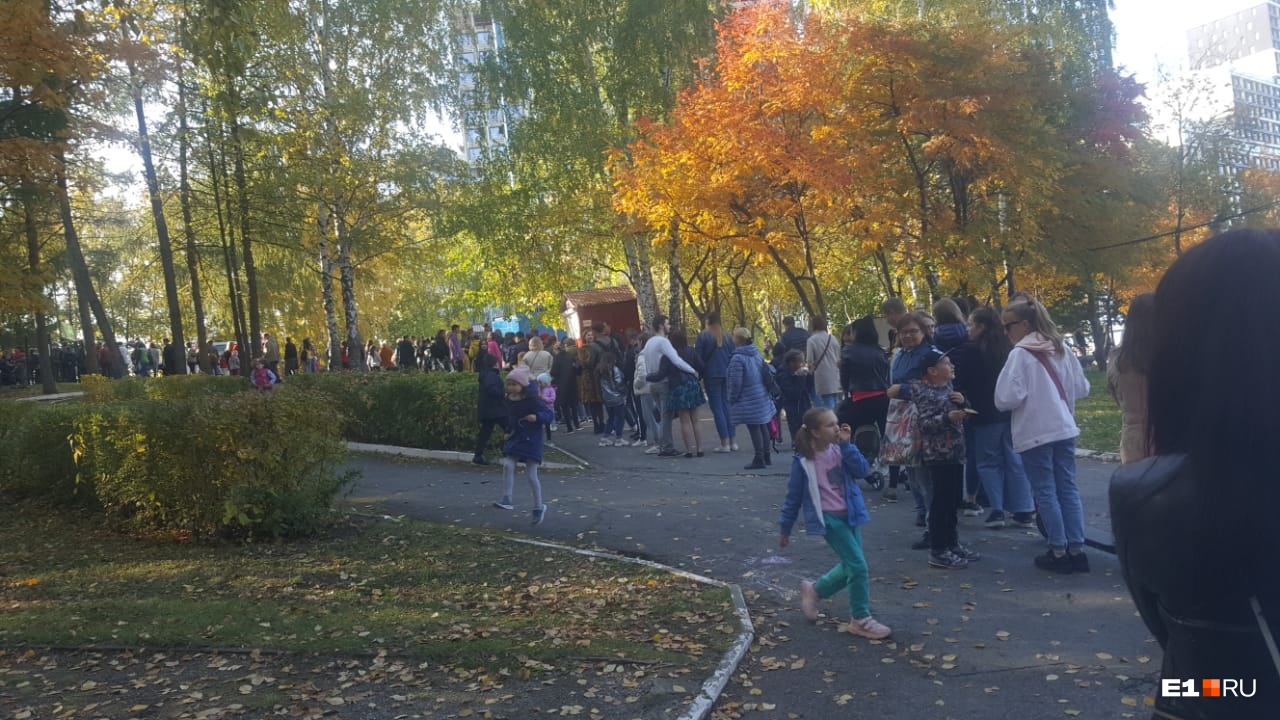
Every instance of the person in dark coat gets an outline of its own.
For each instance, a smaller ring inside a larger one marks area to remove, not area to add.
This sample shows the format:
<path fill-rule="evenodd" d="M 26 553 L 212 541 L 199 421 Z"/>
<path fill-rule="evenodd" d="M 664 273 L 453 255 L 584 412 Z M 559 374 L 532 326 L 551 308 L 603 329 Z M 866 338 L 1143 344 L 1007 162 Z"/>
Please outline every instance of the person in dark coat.
<path fill-rule="evenodd" d="M 773 350 L 774 363 L 781 363 L 787 351 L 794 350 L 806 351 L 810 333 L 805 329 L 797 327 L 795 317 L 787 316 L 782 319 L 784 330 Z"/>
<path fill-rule="evenodd" d="M 503 382 L 496 367 L 498 359 L 487 353 L 482 353 L 476 358 L 479 371 L 479 382 L 477 416 L 480 426 L 476 441 L 473 463 L 479 465 L 489 465 L 483 454 L 488 445 L 495 426 L 507 431 L 507 410 L 503 403 L 504 393 Z"/>
<path fill-rule="evenodd" d="M 557 344 L 557 350 L 553 352 L 553 359 L 550 373 L 556 392 L 556 410 L 560 419 L 566 426 L 566 434 L 575 433 L 579 427 L 578 413 L 579 395 L 578 367 L 576 348 L 567 342 Z"/>

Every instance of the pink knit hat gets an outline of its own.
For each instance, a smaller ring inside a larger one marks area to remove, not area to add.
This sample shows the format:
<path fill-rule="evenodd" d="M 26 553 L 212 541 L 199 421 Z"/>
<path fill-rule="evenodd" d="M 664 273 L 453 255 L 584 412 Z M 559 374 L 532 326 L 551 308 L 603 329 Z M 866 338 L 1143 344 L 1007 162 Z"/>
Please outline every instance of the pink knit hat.
<path fill-rule="evenodd" d="M 507 375 L 506 380 L 518 383 L 522 388 L 528 386 L 531 381 L 531 375 L 528 367 L 521 365 L 515 368 Z"/>

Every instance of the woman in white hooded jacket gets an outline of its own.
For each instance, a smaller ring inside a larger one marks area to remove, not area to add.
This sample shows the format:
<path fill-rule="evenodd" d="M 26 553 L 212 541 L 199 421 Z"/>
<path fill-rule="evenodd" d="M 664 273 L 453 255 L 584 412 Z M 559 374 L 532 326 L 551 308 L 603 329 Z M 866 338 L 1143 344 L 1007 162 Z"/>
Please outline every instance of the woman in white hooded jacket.
<path fill-rule="evenodd" d="M 1042 304 L 1031 301 L 1012 304 L 1002 313 L 1002 322 L 1014 347 L 996 383 L 994 402 L 998 409 L 1011 412 L 1013 449 L 1021 456 L 1049 542 L 1049 552 L 1035 558 L 1036 567 L 1064 574 L 1089 571 L 1088 559 L 1084 554 L 1084 513 L 1076 482 L 1075 443 L 1080 431 L 1074 419 L 1075 401 L 1088 395 L 1090 387 L 1075 356 L 1067 350 L 1061 336 Z"/>

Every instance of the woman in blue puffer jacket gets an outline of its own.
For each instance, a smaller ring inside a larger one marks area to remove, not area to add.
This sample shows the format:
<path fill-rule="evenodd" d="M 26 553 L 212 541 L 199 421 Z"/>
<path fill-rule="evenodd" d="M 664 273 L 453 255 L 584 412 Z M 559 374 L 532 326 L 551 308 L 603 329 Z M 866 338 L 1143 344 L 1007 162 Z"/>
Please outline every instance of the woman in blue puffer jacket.
<path fill-rule="evenodd" d="M 743 469 L 760 469 L 771 463 L 768 425 L 776 411 L 773 401 L 766 389 L 761 374 L 765 362 L 753 342 L 749 329 L 740 327 L 734 330 L 733 337 L 736 346 L 726 371 L 726 375 L 731 424 L 747 424 L 754 452 L 754 459 Z"/>

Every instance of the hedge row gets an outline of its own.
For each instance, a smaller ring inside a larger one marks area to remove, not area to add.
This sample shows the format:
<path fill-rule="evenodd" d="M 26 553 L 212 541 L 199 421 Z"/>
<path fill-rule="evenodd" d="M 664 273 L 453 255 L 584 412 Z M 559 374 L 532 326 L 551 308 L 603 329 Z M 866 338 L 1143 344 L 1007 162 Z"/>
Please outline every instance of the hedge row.
<path fill-rule="evenodd" d="M 328 373 L 291 376 L 268 395 L 251 390 L 245 378 L 222 376 L 185 376 L 111 381 L 92 376 L 84 378 L 85 401 L 59 404 L 6 403 L 6 422 L 0 425 L 0 497 L 11 500 L 37 499 L 58 504 L 79 504 L 97 508 L 142 530 L 178 531 L 195 536 L 240 535 L 293 536 L 316 531 L 330 514 L 333 499 L 352 478 L 342 472 L 343 440 L 437 449 L 469 449 L 478 428 L 475 413 L 478 383 L 473 373 Z"/>
<path fill-rule="evenodd" d="M 351 441 L 440 450 L 471 450 L 478 428 L 476 416 L 478 385 L 476 373 L 433 373 L 369 372 L 365 373 L 322 373 L 294 375 L 286 379 L 285 386 L 306 388 L 330 397 L 345 416 L 342 436 Z"/>
<path fill-rule="evenodd" d="M 73 403 L 48 406 L 15 404 L 0 436 L 0 492 L 12 499 L 38 499 L 58 503 L 78 503 L 95 507 L 141 531 L 181 532 L 195 536 L 296 536 L 315 532 L 327 523 L 334 498 L 354 477 L 342 468 L 346 452 L 332 413 L 317 412 L 329 399 L 301 391 L 262 394 L 248 391 L 177 399 Z"/>

